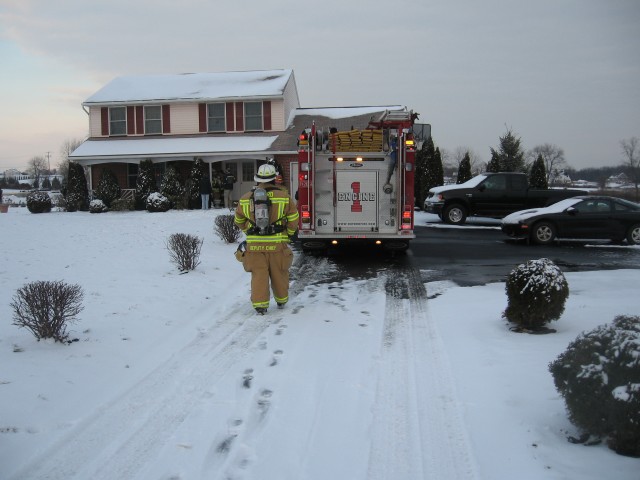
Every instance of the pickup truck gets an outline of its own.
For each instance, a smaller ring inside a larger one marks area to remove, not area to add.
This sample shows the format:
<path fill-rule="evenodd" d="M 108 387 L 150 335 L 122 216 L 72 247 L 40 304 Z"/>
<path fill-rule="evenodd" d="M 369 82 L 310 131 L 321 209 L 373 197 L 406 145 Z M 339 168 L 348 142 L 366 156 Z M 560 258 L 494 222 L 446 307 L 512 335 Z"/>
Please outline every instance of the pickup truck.
<path fill-rule="evenodd" d="M 484 173 L 472 178 L 463 184 L 435 187 L 429 190 L 429 194 L 424 203 L 424 208 L 428 212 L 437 214 L 446 223 L 456 225 L 462 225 L 468 216 L 478 216 L 500 218 L 517 211 L 532 208 L 546 207 L 563 199 L 588 194 L 582 190 L 558 189 L 533 189 L 528 186 L 528 176 L 524 173 Z"/>

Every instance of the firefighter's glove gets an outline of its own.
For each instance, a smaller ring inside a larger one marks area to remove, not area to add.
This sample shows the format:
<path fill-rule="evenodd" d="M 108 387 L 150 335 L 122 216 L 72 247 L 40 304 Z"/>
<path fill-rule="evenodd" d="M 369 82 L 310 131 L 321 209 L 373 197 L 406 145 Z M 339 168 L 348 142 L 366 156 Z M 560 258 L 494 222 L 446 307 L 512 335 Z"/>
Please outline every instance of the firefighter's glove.
<path fill-rule="evenodd" d="M 242 241 L 239 245 L 234 255 L 239 262 L 243 262 L 243 258 L 246 250 L 246 241 Z"/>

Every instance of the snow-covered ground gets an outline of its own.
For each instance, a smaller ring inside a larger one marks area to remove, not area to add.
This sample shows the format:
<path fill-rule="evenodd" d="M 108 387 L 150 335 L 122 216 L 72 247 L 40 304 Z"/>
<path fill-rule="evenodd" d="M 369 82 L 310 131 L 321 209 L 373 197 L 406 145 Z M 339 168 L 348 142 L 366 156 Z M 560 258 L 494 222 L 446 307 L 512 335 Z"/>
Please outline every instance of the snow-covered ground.
<path fill-rule="evenodd" d="M 529 335 L 511 333 L 501 315 L 506 305 L 504 283 L 462 288 L 450 282 L 426 283 L 426 292 L 402 291 L 417 274 L 391 268 L 369 278 L 340 280 L 335 262 L 297 256 L 292 271 L 291 301 L 283 312 L 272 307 L 265 317 L 254 315 L 249 302 L 249 277 L 232 256 L 236 246 L 224 244 L 213 232 L 213 219 L 220 211 L 33 214 L 15 207 L 0 216 L 0 309 L 0 478 L 5 479 L 349 479 L 440 479 L 639 479 L 640 460 L 619 456 L 602 445 L 589 447 L 568 443 L 566 437 L 574 433 L 547 367 L 578 334 L 623 314 L 640 315 L 637 297 L 640 269 L 566 274 L 571 292 L 563 317 L 552 325 L 557 334 Z M 31 333 L 12 324 L 11 299 L 19 287 L 36 280 L 59 280 L 83 286 L 85 309 L 71 329 L 71 345 L 35 340 Z M 183 275 L 170 263 L 165 243 L 171 233 L 188 233 L 205 238 L 199 267 Z M 423 224 L 432 218 L 419 211 L 416 223 Z"/>

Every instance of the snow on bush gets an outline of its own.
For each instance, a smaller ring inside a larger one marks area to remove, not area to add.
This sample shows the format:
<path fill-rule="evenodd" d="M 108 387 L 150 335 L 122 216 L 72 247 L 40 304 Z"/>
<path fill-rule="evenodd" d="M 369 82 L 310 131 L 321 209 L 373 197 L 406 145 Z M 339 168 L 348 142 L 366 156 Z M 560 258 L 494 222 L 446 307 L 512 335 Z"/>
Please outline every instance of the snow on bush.
<path fill-rule="evenodd" d="M 552 320 L 556 320 L 562 315 L 566 301 L 569 295 L 569 289 L 567 281 L 560 269 L 549 259 L 544 258 L 536 260 L 532 260 L 520 265 L 510 272 L 505 287 L 508 300 L 507 308 L 503 313 L 503 317 L 517 325 L 516 329 L 522 331 L 528 330 L 532 331 L 539 330 Z"/>
<path fill-rule="evenodd" d="M 102 213 L 108 211 L 108 208 L 102 200 L 98 199 L 93 199 L 90 203 L 89 209 L 90 213 Z"/>
<path fill-rule="evenodd" d="M 166 212 L 171 208 L 171 204 L 170 200 L 158 192 L 153 192 L 147 197 L 146 202 L 146 207 L 147 211 L 152 212 Z"/>
<path fill-rule="evenodd" d="M 50 196 L 45 192 L 36 191 L 31 193 L 27 197 L 27 206 L 28 210 L 32 213 L 43 213 L 50 212 L 52 207 L 52 202 Z"/>
<path fill-rule="evenodd" d="M 617 316 L 612 324 L 600 326 L 590 332 L 584 333 L 577 337 L 559 357 L 548 366 L 557 389 L 564 398 L 571 422 L 585 432 L 583 441 L 589 438 L 603 438 L 607 440 L 610 448 L 620 454 L 640 457 L 640 316 Z"/>

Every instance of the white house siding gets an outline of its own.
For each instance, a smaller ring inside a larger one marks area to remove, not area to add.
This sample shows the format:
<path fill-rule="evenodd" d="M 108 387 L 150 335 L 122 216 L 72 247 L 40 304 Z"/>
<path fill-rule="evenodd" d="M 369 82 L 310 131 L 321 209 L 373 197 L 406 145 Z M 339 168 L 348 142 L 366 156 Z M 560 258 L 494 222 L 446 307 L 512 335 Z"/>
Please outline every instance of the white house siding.
<path fill-rule="evenodd" d="M 271 101 L 271 111 L 272 131 L 284 131 L 285 127 L 286 119 L 285 121 L 284 101 L 281 99 L 276 99 Z"/>
<path fill-rule="evenodd" d="M 283 100 L 284 104 L 283 113 L 284 114 L 283 121 L 283 127 L 279 130 L 285 130 L 286 124 L 289 120 L 290 115 L 291 111 L 295 109 L 300 107 L 298 94 L 294 76 L 292 73 L 286 86 L 284 90 Z"/>
<path fill-rule="evenodd" d="M 198 103 L 189 103 L 187 104 L 171 104 L 170 108 L 171 120 L 171 134 L 195 134 L 199 133 L 199 120 Z"/>
<path fill-rule="evenodd" d="M 89 127 L 90 137 L 102 137 L 101 130 L 101 107 L 89 107 Z"/>

